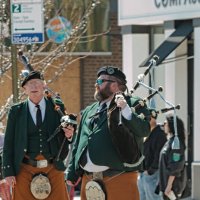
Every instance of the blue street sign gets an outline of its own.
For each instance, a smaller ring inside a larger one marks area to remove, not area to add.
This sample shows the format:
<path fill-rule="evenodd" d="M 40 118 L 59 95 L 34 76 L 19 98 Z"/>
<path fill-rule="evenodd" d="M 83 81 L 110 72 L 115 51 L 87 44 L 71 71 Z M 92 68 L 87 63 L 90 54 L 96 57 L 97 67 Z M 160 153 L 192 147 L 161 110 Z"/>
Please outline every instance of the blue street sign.
<path fill-rule="evenodd" d="M 23 33 L 21 34 L 12 34 L 12 43 L 15 44 L 26 44 L 39 43 L 43 43 L 44 41 L 43 33 Z"/>

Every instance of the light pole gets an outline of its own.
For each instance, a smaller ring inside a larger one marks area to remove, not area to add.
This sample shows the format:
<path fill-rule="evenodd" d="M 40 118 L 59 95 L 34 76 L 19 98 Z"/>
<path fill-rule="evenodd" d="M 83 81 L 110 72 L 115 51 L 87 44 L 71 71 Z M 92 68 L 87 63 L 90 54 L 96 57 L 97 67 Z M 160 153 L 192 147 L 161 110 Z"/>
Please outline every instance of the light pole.
<path fill-rule="evenodd" d="M 15 103 L 17 103 L 19 99 L 18 98 L 19 91 L 18 88 L 18 76 L 17 61 L 17 49 L 15 45 L 13 43 L 11 46 L 11 54 L 12 70 L 12 85 L 13 101 Z"/>

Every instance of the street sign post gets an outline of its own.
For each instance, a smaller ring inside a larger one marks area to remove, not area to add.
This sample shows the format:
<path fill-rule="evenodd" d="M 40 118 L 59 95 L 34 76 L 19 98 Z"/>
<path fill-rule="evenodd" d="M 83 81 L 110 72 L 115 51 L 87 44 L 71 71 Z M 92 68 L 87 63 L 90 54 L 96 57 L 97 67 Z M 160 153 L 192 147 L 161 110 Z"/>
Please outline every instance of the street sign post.
<path fill-rule="evenodd" d="M 44 41 L 44 28 L 43 7 L 43 0 L 11 0 L 11 28 L 12 40 L 12 44 L 26 44 L 39 43 L 43 43 Z"/>

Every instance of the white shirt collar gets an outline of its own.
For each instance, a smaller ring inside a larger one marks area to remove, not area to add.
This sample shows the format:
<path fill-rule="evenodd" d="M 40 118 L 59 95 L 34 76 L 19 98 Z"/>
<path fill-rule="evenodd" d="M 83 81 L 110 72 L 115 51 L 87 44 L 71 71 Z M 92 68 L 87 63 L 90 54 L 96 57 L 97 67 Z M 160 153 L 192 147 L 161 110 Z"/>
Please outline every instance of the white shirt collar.
<path fill-rule="evenodd" d="M 30 112 L 34 111 L 36 108 L 35 109 L 36 104 L 34 104 L 29 98 L 28 100 L 28 104 Z M 39 103 L 38 105 L 40 105 L 41 110 L 45 108 L 45 105 L 46 107 L 44 96 Z"/>
<path fill-rule="evenodd" d="M 36 123 L 36 116 L 37 108 L 35 107 L 36 105 L 32 102 L 31 102 L 29 98 L 28 101 L 29 110 L 34 122 Z M 44 97 L 43 97 L 39 103 L 42 115 L 42 120 L 44 120 L 46 107 L 46 103 Z"/>
<path fill-rule="evenodd" d="M 101 102 L 99 105 L 101 106 L 102 105 L 105 103 L 106 103 L 107 108 L 109 108 L 111 101 L 110 99 L 109 101 L 105 102 Z"/>

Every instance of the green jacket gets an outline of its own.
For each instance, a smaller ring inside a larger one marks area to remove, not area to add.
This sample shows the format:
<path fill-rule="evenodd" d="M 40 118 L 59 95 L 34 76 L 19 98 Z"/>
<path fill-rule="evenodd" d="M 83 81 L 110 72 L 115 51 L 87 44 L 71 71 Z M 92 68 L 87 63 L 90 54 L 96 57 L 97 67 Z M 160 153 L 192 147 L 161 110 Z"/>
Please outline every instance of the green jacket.
<path fill-rule="evenodd" d="M 107 117 L 106 111 L 101 117 L 98 122 L 96 127 L 92 130 L 90 123 L 90 118 L 96 111 L 98 106 L 98 102 L 96 102 L 85 109 L 83 113 L 78 131 L 77 137 L 75 142 L 72 154 L 72 158 L 67 171 L 67 179 L 75 183 L 78 178 L 83 172 L 79 164 L 81 155 L 87 149 L 89 150 L 89 154 L 91 159 L 94 164 L 99 165 L 108 166 L 110 169 L 122 171 L 133 171 L 138 170 L 141 166 L 135 167 L 125 167 L 118 154 L 115 148 L 109 133 Z M 136 140 L 142 151 L 143 137 L 147 137 L 150 133 L 150 127 L 148 119 L 143 119 L 133 112 L 131 120 L 127 120 L 122 117 L 122 121 L 132 132 L 135 136 Z M 127 98 L 127 101 L 130 107 L 135 106 L 138 102 L 139 98 L 135 98 Z M 149 115 L 149 110 L 145 107 L 140 108 L 138 113 L 144 113 L 144 115 Z"/>
<path fill-rule="evenodd" d="M 5 136 L 3 152 L 3 177 L 11 176 L 15 176 L 19 173 L 20 167 L 21 162 L 25 155 L 27 150 L 27 122 L 29 110 L 28 105 L 28 100 L 24 101 L 11 107 L 10 111 L 9 111 L 6 129 Z M 48 99 L 45 98 L 46 103 L 45 120 L 47 124 L 47 132 L 49 136 L 54 133 L 55 129 L 60 125 L 60 120 L 61 116 L 58 113 L 54 108 L 52 102 Z M 60 146 L 59 140 L 55 136 L 50 142 L 50 150 L 52 157 L 56 157 Z M 65 170 L 64 162 L 61 160 L 54 162 L 58 170 Z M 64 105 L 60 101 L 55 102 L 60 106 L 63 111 Z M 65 147 L 68 148 L 68 142 Z"/>

